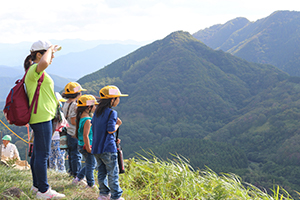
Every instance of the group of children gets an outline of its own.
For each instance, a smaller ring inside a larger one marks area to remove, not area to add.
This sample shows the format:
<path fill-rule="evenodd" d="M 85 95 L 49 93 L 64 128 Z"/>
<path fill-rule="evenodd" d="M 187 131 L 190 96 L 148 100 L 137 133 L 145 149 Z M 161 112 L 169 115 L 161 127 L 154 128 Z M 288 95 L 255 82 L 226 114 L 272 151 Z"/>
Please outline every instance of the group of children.
<path fill-rule="evenodd" d="M 108 86 L 104 87 L 99 91 L 100 97 L 100 102 L 98 103 L 93 95 L 81 95 L 84 90 L 77 82 L 71 82 L 65 87 L 65 91 L 62 96 L 67 99 L 63 107 L 63 112 L 68 122 L 67 133 L 67 142 L 68 148 L 70 173 L 74 178 L 73 183 L 77 183 L 84 182 L 83 178 L 85 177 L 87 181 L 87 187 L 96 187 L 93 174 L 97 161 L 98 175 L 98 181 L 100 192 L 98 200 L 114 199 L 123 200 L 122 196 L 122 191 L 119 185 L 118 176 L 117 148 L 115 143 L 120 143 L 120 140 L 116 141 L 113 135 L 122 123 L 117 114 L 112 108 L 118 105 L 121 96 L 128 96 L 121 93 L 119 89 L 115 86 Z M 38 40 L 32 44 L 29 55 L 25 58 L 24 65 L 25 74 L 24 79 L 29 105 L 34 104 L 35 106 L 31 113 L 29 124 L 34 133 L 33 147 L 30 162 L 33 184 L 30 190 L 35 194 L 38 199 L 55 199 L 64 198 L 65 195 L 57 192 L 49 185 L 47 177 L 47 163 L 50 154 L 53 131 L 53 120 L 56 116 L 58 103 L 54 90 L 54 82 L 45 70 L 50 66 L 55 56 L 56 52 L 61 50 L 61 46 L 57 45 L 52 45 L 48 40 Z M 38 85 L 40 89 L 39 91 L 38 104 L 33 102 Z M 85 167 L 81 169 L 81 155 L 85 157 Z"/>
<path fill-rule="evenodd" d="M 96 188 L 94 177 L 94 172 L 97 162 L 98 176 L 98 181 L 100 193 L 98 200 L 103 200 L 114 199 L 123 200 L 122 196 L 122 190 L 119 185 L 119 171 L 117 157 L 117 150 L 116 143 L 120 143 L 120 139 L 116 140 L 114 134 L 122 123 L 122 122 L 117 116 L 117 112 L 111 108 L 119 104 L 121 96 L 129 96 L 121 93 L 117 86 L 105 86 L 99 91 L 100 99 L 99 104 L 93 95 L 82 95 L 81 92 L 86 90 L 81 87 L 79 83 L 75 82 L 70 82 L 65 86 L 65 90 L 62 96 L 67 99 L 63 107 L 63 111 L 70 126 L 71 127 L 67 127 L 68 139 L 68 146 L 70 173 L 74 177 L 73 184 L 84 185 L 88 188 Z M 85 160 L 85 165 L 82 169 L 80 165 L 81 159 L 81 154 Z"/>

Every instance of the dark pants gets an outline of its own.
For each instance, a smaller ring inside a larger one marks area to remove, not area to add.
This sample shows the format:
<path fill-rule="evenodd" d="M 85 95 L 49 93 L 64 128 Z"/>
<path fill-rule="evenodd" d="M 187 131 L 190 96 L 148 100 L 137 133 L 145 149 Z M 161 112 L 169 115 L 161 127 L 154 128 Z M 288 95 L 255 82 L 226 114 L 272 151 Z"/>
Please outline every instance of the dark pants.
<path fill-rule="evenodd" d="M 77 176 L 80 180 L 86 177 L 88 185 L 91 187 L 93 186 L 95 182 L 94 179 L 94 172 L 96 165 L 96 160 L 93 154 L 89 153 L 84 149 L 83 150 L 83 146 L 77 146 L 79 147 L 79 151 L 83 156 L 85 159 L 85 165 L 80 171 L 77 175 Z"/>
<path fill-rule="evenodd" d="M 33 180 L 33 186 L 35 186 L 39 191 L 43 193 L 47 191 L 49 189 L 49 185 L 47 181 L 47 163 L 50 153 L 51 148 L 52 128 L 52 122 L 50 121 L 46 121 L 48 122 L 44 122 L 30 125 L 34 132 L 34 135 L 33 150 L 30 162 Z"/>
<path fill-rule="evenodd" d="M 79 172 L 81 168 L 81 155 L 78 150 L 78 140 L 70 135 L 68 133 L 67 135 L 67 143 L 68 147 L 67 151 L 69 156 L 68 160 L 69 164 L 69 171 L 70 175 L 74 177 L 75 178 Z"/>

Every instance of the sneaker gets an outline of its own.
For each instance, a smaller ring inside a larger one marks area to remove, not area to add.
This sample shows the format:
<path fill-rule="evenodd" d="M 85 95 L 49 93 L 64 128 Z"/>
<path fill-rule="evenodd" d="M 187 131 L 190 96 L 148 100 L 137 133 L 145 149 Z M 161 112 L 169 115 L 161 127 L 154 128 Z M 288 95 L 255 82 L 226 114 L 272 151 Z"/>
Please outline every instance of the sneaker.
<path fill-rule="evenodd" d="M 92 188 L 93 189 L 97 189 L 97 186 L 95 184 L 92 186 L 87 185 L 86 188 L 87 189 Z"/>
<path fill-rule="evenodd" d="M 77 177 L 73 179 L 72 184 L 74 185 L 87 186 L 87 182 L 82 179 L 81 181 L 78 177 Z"/>
<path fill-rule="evenodd" d="M 39 192 L 38 191 L 36 195 L 37 199 L 47 199 L 45 200 L 52 199 L 58 199 L 63 198 L 66 196 L 63 194 L 61 194 L 50 188 L 44 193 Z"/>
<path fill-rule="evenodd" d="M 99 200 L 110 200 L 111 194 L 107 194 L 109 195 L 101 195 L 96 199 Z"/>
<path fill-rule="evenodd" d="M 96 191 L 97 190 L 98 192 L 98 187 L 96 185 L 90 186 L 87 185 L 85 188 L 86 189 L 91 189 Z"/>
<path fill-rule="evenodd" d="M 32 193 L 32 194 L 36 194 L 38 192 L 38 188 L 37 188 L 34 186 L 32 186 L 30 190 Z"/>

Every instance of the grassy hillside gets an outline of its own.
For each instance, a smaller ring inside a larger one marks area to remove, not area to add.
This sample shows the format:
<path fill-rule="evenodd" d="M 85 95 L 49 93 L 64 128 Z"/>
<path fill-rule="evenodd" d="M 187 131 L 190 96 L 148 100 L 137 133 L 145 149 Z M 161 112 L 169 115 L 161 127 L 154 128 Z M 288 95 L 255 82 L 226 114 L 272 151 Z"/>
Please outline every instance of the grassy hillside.
<path fill-rule="evenodd" d="M 126 165 L 126 174 L 120 174 L 120 183 L 123 190 L 123 197 L 128 200 L 130 199 L 139 200 L 169 200 L 173 199 L 180 200 L 187 199 L 204 200 L 230 200 L 234 199 L 239 200 L 267 200 L 292 199 L 284 190 L 280 190 L 280 187 L 274 187 L 273 193 L 269 195 L 249 184 L 242 182 L 239 177 L 233 174 L 223 174 L 219 175 L 210 170 L 200 171 L 193 171 L 189 165 L 181 157 L 174 157 L 173 161 L 162 161 L 154 157 L 151 159 L 135 159 L 127 160 Z M 48 174 L 49 182 L 53 189 L 65 194 L 67 199 L 74 199 L 78 200 L 85 199 L 96 199 L 99 195 L 98 190 L 86 189 L 71 184 L 72 179 L 65 174 L 49 171 Z M 7 189 L 13 187 L 17 187 L 24 191 L 25 195 L 20 199 L 35 199 L 35 196 L 30 193 L 30 188 L 32 184 L 30 171 L 21 171 L 16 169 L 0 166 L 0 199 L 2 193 Z"/>

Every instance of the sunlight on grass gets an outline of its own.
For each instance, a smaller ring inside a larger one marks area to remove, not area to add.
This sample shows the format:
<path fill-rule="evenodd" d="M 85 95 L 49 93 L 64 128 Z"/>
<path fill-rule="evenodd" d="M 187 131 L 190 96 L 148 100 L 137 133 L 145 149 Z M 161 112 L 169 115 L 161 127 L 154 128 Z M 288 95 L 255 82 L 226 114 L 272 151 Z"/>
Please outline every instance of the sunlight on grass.
<path fill-rule="evenodd" d="M 162 200 L 173 199 L 182 200 L 186 199 L 209 200 L 221 200 L 228 199 L 247 200 L 260 199 L 267 200 L 292 199 L 286 191 L 278 187 L 273 191 L 275 195 L 271 196 L 252 185 L 244 183 L 243 184 L 240 178 L 234 174 L 224 174 L 218 175 L 210 169 L 199 171 L 200 170 L 194 171 L 186 159 L 180 156 L 176 155 L 173 160 L 164 161 L 160 160 L 151 153 L 146 153 L 148 154 L 147 158 L 141 155 L 137 158 L 131 159 L 126 161 L 126 167 L 127 171 L 125 175 L 120 175 L 121 186 L 124 191 L 124 197 L 128 199 L 134 199 L 141 200 L 145 199 Z M 285 196 L 284 196 L 279 192 L 283 192 Z M 152 156 L 152 160 L 148 158 Z"/>
<path fill-rule="evenodd" d="M 120 175 L 120 183 L 123 190 L 123 197 L 127 200 L 219 200 L 292 200 L 291 196 L 283 189 L 278 186 L 274 186 L 272 190 L 273 194 L 269 195 L 265 192 L 250 184 L 244 183 L 237 175 L 228 173 L 219 175 L 209 169 L 196 171 L 191 167 L 186 159 L 178 155 L 173 155 L 174 159 L 165 161 L 162 161 L 151 153 L 147 153 L 147 158 L 140 155 L 136 158 L 125 160 L 126 173 Z M 48 171 L 48 181 L 52 188 L 66 195 L 66 199 L 74 199 L 78 200 L 85 199 L 98 199 L 99 191 L 72 185 L 72 178 L 66 173 L 60 173 L 53 171 Z M 29 192 L 32 183 L 32 179 L 30 170 L 22 170 L 0 166 L 0 194 L 10 187 L 19 187 L 31 200 L 36 197 Z M 97 180 L 97 173 L 95 170 L 95 180 Z M 23 197 L 20 199 L 28 199 Z"/>

